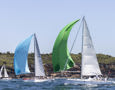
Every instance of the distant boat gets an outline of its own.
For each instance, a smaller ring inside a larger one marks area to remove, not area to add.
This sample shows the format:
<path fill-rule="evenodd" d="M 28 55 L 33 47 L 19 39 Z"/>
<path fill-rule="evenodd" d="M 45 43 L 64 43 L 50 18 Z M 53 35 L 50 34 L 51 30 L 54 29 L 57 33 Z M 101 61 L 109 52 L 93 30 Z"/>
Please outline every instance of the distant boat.
<path fill-rule="evenodd" d="M 32 78 L 27 79 L 29 78 L 24 78 L 24 80 L 32 81 L 39 82 L 45 81 L 47 79 L 43 79 L 45 77 L 45 74 L 43 66 L 42 59 L 41 57 L 39 48 L 36 36 L 35 34 L 33 35 L 32 35 L 28 38 L 21 42 L 17 47 L 15 51 L 14 58 L 14 64 L 15 74 L 18 75 L 31 73 L 30 72 L 28 65 L 28 59 L 27 61 L 28 56 L 28 52 L 31 40 L 34 35 L 34 38 L 34 55 L 35 69 L 35 76 L 36 77 Z M 39 78 L 43 78 L 41 79 Z"/>
<path fill-rule="evenodd" d="M 5 64 L 3 64 L 0 70 L 0 78 L 6 80 L 7 80 L 11 79 L 8 74 L 6 69 Z"/>
<path fill-rule="evenodd" d="M 67 79 L 67 82 L 65 83 L 69 82 L 73 83 L 74 82 L 77 84 L 111 84 L 115 83 L 111 81 L 107 81 L 107 79 L 102 78 L 102 74 L 100 70 L 96 55 L 92 41 L 88 28 L 84 17 L 82 20 L 83 25 L 82 34 L 82 57 L 81 64 L 82 62 L 81 67 L 81 79 Z M 67 68 L 69 64 L 71 59 L 68 58 L 70 57 L 69 53 L 67 49 L 67 39 L 69 35 L 70 34 L 66 32 L 71 32 L 69 31 L 73 28 L 71 27 L 77 22 L 75 21 L 72 23 L 71 23 L 64 27 L 64 28 L 59 34 L 55 42 L 53 50 L 53 67 L 54 71 L 68 70 L 67 69 L 69 68 Z M 66 58 L 65 56 L 66 54 Z M 73 67 L 73 64 L 72 65 Z"/>

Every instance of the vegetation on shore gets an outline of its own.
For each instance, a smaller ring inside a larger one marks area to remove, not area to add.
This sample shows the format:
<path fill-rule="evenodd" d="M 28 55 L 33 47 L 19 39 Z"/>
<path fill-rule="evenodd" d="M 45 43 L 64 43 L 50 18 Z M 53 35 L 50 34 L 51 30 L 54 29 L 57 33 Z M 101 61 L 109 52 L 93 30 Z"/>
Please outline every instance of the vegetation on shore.
<path fill-rule="evenodd" d="M 110 70 L 112 73 L 112 75 L 115 75 L 115 57 L 109 56 L 111 55 L 97 54 L 97 56 L 101 70 L 102 70 L 102 73 L 107 74 Z M 2 66 L 5 61 L 6 63 L 6 67 L 9 74 L 14 75 L 14 69 L 13 65 L 14 53 L 6 52 L 8 53 L 0 53 L 0 67 Z M 41 54 L 43 60 L 44 68 L 45 66 L 45 71 L 47 74 L 48 75 L 52 73 L 53 73 L 52 62 L 52 54 Z M 34 70 L 34 54 L 32 53 L 31 52 L 28 56 L 28 61 L 30 70 L 33 72 Z M 78 64 L 79 68 L 79 69 L 76 70 L 80 70 L 81 58 L 81 53 L 77 53 L 79 54 L 71 54 L 71 56 L 75 62 L 77 66 Z"/>

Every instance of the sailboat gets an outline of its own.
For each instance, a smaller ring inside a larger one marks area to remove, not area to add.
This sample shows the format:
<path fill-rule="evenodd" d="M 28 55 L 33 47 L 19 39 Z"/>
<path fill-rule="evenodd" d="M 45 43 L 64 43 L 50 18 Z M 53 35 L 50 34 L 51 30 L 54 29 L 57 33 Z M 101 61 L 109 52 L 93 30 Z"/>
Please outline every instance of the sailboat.
<path fill-rule="evenodd" d="M 35 72 L 34 77 L 30 78 L 24 78 L 23 80 L 27 81 L 31 81 L 38 82 L 46 81 L 48 79 L 45 79 L 45 74 L 43 65 L 42 60 L 40 53 L 40 52 L 36 36 L 34 33 L 33 35 L 32 35 L 20 43 L 16 48 L 14 56 L 14 64 L 15 74 L 18 75 L 25 74 L 29 74 L 30 72 L 28 65 L 28 59 L 27 61 L 28 56 L 28 52 L 32 37 L 34 37 L 34 61 L 35 65 L 34 63 L 35 67 Z"/>
<path fill-rule="evenodd" d="M 3 64 L 0 70 L 0 78 L 3 80 L 7 80 L 11 79 L 8 74 L 6 69 L 5 64 Z M 2 73 L 3 73 L 3 74 L 2 75 Z"/>
<path fill-rule="evenodd" d="M 97 59 L 96 54 L 92 41 L 89 30 L 88 31 L 88 27 L 85 19 L 83 16 L 82 22 L 83 26 L 82 31 L 82 53 L 81 68 L 81 78 L 79 79 L 66 79 L 68 80 L 64 83 L 70 82 L 72 85 L 72 83 L 81 84 L 112 84 L 115 82 L 109 81 L 105 78 L 102 78 L 102 74 L 100 69 L 99 66 Z M 69 69 L 67 68 L 69 64 L 70 60 L 69 59 L 70 55 L 68 55 L 67 50 L 66 51 L 65 50 L 63 54 L 62 52 L 60 56 L 59 57 L 60 52 L 64 50 L 64 49 L 67 49 L 67 37 L 60 33 L 59 34 L 55 42 L 53 50 L 53 56 L 54 54 L 53 58 L 52 58 L 54 70 L 55 72 L 55 70 L 59 71 L 61 71 L 57 69 L 56 65 L 58 65 L 58 67 L 60 66 L 61 68 L 61 62 L 62 62 L 63 65 L 62 66 L 63 66 L 61 70 L 65 70 Z M 69 23 L 71 24 L 69 24 L 66 26 L 64 28 L 61 32 L 64 32 L 62 33 L 66 34 L 64 33 L 68 31 L 68 28 L 66 28 L 68 26 L 72 28 L 75 23 L 73 24 Z M 60 49 L 61 44 L 65 43 L 66 42 L 66 45 L 62 48 Z M 66 56 L 64 61 L 61 55 L 65 55 L 66 54 L 67 58 Z M 57 48 L 57 51 L 59 48 L 59 52 L 58 50 L 56 54 L 55 48 Z M 61 61 L 59 61 L 60 59 L 61 58 L 62 58 Z M 57 59 L 55 58 L 54 57 L 57 57 Z M 58 39 L 59 37 L 60 41 Z M 69 32 L 68 35 L 69 37 Z M 75 20 L 74 22 L 76 22 Z M 65 29 L 65 32 L 64 30 Z M 66 40 L 65 39 L 66 37 Z"/>

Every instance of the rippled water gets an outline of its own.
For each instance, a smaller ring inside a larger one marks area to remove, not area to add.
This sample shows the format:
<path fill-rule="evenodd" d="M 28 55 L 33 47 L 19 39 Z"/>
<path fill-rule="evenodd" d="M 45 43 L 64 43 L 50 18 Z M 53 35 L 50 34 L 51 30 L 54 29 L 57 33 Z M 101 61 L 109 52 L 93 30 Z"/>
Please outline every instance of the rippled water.
<path fill-rule="evenodd" d="M 0 81 L 0 90 L 115 90 L 115 85 L 89 85 L 91 86 L 87 85 L 82 85 L 68 84 L 69 85 L 64 84 L 64 80 L 59 79 L 61 80 L 56 80 L 48 82 L 40 82 L 42 83 L 38 82 L 25 82 L 21 80 L 15 80 L 11 81 L 13 80 L 9 81 Z"/>

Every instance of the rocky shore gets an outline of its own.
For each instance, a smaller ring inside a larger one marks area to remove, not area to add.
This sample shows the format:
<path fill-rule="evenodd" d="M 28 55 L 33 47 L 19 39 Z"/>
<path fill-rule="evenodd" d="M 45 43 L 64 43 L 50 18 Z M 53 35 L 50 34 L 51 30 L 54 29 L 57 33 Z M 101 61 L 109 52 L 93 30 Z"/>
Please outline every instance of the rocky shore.
<path fill-rule="evenodd" d="M 58 77 L 62 77 L 62 76 L 70 78 L 80 78 L 81 72 L 81 68 L 80 64 L 76 64 L 75 67 L 74 67 L 67 71 L 63 72 L 59 72 L 53 73 L 54 72 L 50 70 L 52 69 L 48 68 L 47 71 L 48 71 L 47 74 L 49 76 Z M 108 65 L 110 64 L 104 65 L 106 64 L 102 64 L 101 63 L 100 68 L 104 77 L 108 76 L 112 78 L 115 78 L 115 70 L 113 68 L 115 67 L 115 63 L 114 65 Z M 49 64 L 49 66 L 50 66 L 50 65 Z"/>
<path fill-rule="evenodd" d="M 61 77 L 76 78 L 80 78 L 81 68 L 81 55 L 80 53 L 78 54 L 71 54 L 71 56 L 76 64 L 74 67 L 67 71 L 62 73 L 63 72 L 58 72 L 54 73 L 53 71 L 52 60 L 52 54 L 42 54 L 43 65 L 44 65 L 46 76 L 51 77 Z M 97 54 L 97 56 L 100 68 L 104 77 L 108 76 L 112 78 L 114 78 L 115 76 L 115 57 L 109 56 L 111 55 Z M 0 69 L 3 64 L 3 62 L 6 62 L 6 66 L 9 76 L 15 78 L 15 77 L 19 78 L 21 77 L 32 76 L 30 77 L 34 76 L 34 73 L 29 74 L 25 75 L 15 76 L 13 65 L 13 60 L 14 54 L 9 52 L 5 53 L 0 53 Z M 28 59 L 29 67 L 31 72 L 34 72 L 34 55 L 32 52 L 30 55 L 29 53 Z"/>
<path fill-rule="evenodd" d="M 54 73 L 53 70 L 52 64 L 46 64 L 44 65 L 45 69 L 46 76 L 51 77 L 59 77 L 74 78 L 80 78 L 81 71 L 81 67 L 80 64 L 77 64 L 72 68 L 67 71 L 63 72 L 58 72 Z M 115 64 L 111 65 L 107 64 L 106 65 L 104 64 L 100 64 L 100 66 L 102 73 L 104 77 L 108 76 L 112 78 L 115 78 L 115 69 L 114 71 Z M 33 72 L 34 68 L 31 68 L 31 69 L 33 73 L 24 75 L 21 75 L 15 76 L 14 71 L 14 69 L 9 67 L 7 67 L 8 73 L 10 77 L 16 78 L 29 77 L 33 77 L 34 75 L 34 70 Z"/>

